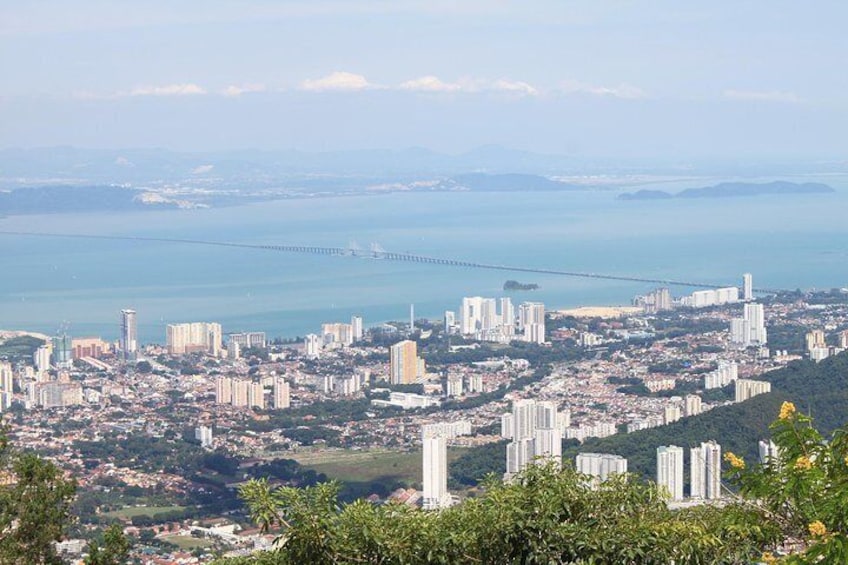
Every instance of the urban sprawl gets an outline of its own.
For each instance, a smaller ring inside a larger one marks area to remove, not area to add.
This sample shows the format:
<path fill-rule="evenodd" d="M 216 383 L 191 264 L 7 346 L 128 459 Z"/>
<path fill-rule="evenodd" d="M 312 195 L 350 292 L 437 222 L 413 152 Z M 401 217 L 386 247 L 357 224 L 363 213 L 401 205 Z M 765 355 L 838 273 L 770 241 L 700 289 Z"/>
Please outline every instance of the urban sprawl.
<path fill-rule="evenodd" d="M 754 297 L 752 275 L 744 274 L 741 286 L 699 291 L 675 299 L 666 287 L 635 298 L 629 307 L 547 310 L 542 302 L 513 303 L 511 298 L 466 297 L 440 321 L 417 319 L 367 327 L 360 315 L 343 322 L 329 322 L 299 340 L 271 340 L 262 332 L 225 333 L 220 323 L 198 322 L 166 325 L 163 344 L 139 344 L 136 310 L 122 309 L 115 335 L 107 338 L 41 334 L 15 328 L 0 332 L 0 346 L 30 339 L 32 355 L 0 358 L 0 403 L 10 435 L 20 448 L 38 450 L 57 463 L 85 491 L 102 494 L 131 488 L 166 500 L 209 488 L 176 467 L 157 468 L 91 453 L 91 446 L 141 437 L 175 446 L 187 442 L 206 453 L 239 458 L 235 478 L 243 479 L 249 469 L 281 457 L 304 461 L 343 451 L 420 453 L 421 482 L 367 496 L 376 503 L 389 499 L 430 510 L 451 506 L 467 494 L 461 489 L 449 489 L 449 453 L 503 441 L 506 481 L 529 465 L 550 462 L 562 465 L 563 443 L 666 425 L 726 404 L 743 402 L 772 388 L 760 375 L 804 357 L 819 361 L 848 347 L 848 310 L 843 303 L 811 304 L 802 298 Z M 227 511 L 190 517 L 171 516 L 145 523 L 111 509 L 132 536 L 148 529 L 146 563 L 199 563 L 210 547 L 235 555 L 270 547 L 274 536 L 263 534 Z M 721 502 L 721 437 L 692 447 L 662 446 L 656 451 L 657 483 L 668 490 L 669 505 L 709 504 Z M 627 459 L 611 453 L 580 453 L 572 464 L 595 482 L 629 471 Z M 803 329 L 803 343 L 770 345 L 768 332 L 790 326 Z M 69 558 L 79 558 L 85 542 L 73 537 L 59 545 Z M 204 540 L 190 551 L 179 544 L 156 548 L 157 540 Z M 759 445 L 762 459 L 773 456 L 775 445 L 764 439 Z M 661 330 L 672 321 L 687 329 L 672 334 Z M 344 406 L 357 406 L 360 411 L 345 419 Z M 688 460 L 690 482 L 684 486 L 684 466 Z M 547 355 L 544 372 L 534 358 Z M 683 389 L 686 394 L 649 394 Z M 290 414 L 290 425 L 274 425 Z M 240 479 L 226 486 L 237 489 Z"/>

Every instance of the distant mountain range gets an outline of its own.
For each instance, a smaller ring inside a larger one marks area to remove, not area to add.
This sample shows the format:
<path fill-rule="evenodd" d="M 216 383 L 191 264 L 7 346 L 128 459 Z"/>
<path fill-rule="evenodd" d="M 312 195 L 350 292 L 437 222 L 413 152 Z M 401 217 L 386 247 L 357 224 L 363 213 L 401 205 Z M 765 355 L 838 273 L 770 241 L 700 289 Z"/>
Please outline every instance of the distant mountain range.
<path fill-rule="evenodd" d="M 521 191 L 550 191 L 573 190 L 587 190 L 586 186 L 571 184 L 550 179 L 546 177 L 537 175 L 512 173 L 502 174 L 471 173 L 452 176 L 437 185 L 437 189 L 448 190 L 462 190 L 496 192 Z"/>
<path fill-rule="evenodd" d="M 563 182 L 539 175 L 512 173 L 500 174 L 466 173 L 429 181 L 416 181 L 369 184 L 342 179 L 303 179 L 286 186 L 267 187 L 257 186 L 243 188 L 197 184 L 174 187 L 166 185 L 142 188 L 129 185 L 96 185 L 58 184 L 0 189 L 0 216 L 36 214 L 108 211 L 149 210 L 167 208 L 179 208 L 183 209 L 239 205 L 251 202 L 298 198 L 310 198 L 334 196 L 351 196 L 397 192 L 539 192 L 592 190 L 599 187 Z M 623 200 L 651 200 L 681 198 L 717 198 L 771 194 L 814 194 L 835 192 L 825 184 L 809 183 L 773 182 L 765 184 L 739 183 L 725 183 L 706 188 L 688 189 L 676 194 L 655 190 L 644 190 L 617 196 Z"/>
<path fill-rule="evenodd" d="M 0 150 L 0 178 L 7 183 L 21 179 L 33 179 L 30 185 L 57 182 L 73 184 L 143 183 L 185 181 L 244 186 L 273 186 L 292 179 L 320 175 L 346 178 L 348 182 L 365 179 L 389 178 L 396 180 L 425 175 L 442 177 L 472 172 L 554 174 L 581 167 L 581 161 L 567 156 L 538 154 L 495 146 L 484 146 L 454 156 L 425 149 L 335 151 L 316 153 L 293 150 L 272 151 L 248 150 L 221 152 L 178 152 L 162 149 L 129 149 L 101 150 L 64 147 Z"/>
<path fill-rule="evenodd" d="M 289 186 L 273 188 L 257 187 L 243 189 L 200 185 L 185 186 L 179 189 L 166 186 L 144 188 L 122 185 L 95 185 L 55 184 L 13 188 L 5 191 L 0 188 L 0 215 L 17 215 L 77 212 L 144 210 L 170 208 L 220 207 L 258 201 L 335 196 L 352 196 L 372 193 L 405 192 L 462 192 L 587 190 L 584 186 L 568 184 L 537 175 L 523 174 L 494 174 L 472 173 L 426 182 L 389 183 L 374 185 L 329 180 L 315 181 L 302 180 Z"/>
<path fill-rule="evenodd" d="M 317 190 L 344 190 L 382 184 L 453 178 L 460 183 L 474 183 L 474 178 L 462 178 L 469 174 L 509 175 L 517 173 L 545 177 L 582 176 L 581 185 L 615 177 L 743 177 L 776 177 L 807 173 L 848 173 L 848 163 L 841 161 L 794 162 L 785 159 L 734 163 L 673 159 L 664 161 L 637 159 L 610 159 L 587 156 L 545 154 L 488 145 L 457 154 L 447 154 L 419 147 L 394 150 L 380 149 L 316 152 L 293 150 L 249 150 L 185 152 L 156 148 L 89 149 L 65 146 L 27 149 L 19 148 L 0 149 L 0 189 L 51 184 L 100 185 L 123 184 L 146 188 L 179 185 L 213 187 L 217 189 L 260 189 L 299 188 Z M 561 186 L 551 185 L 551 189 L 560 190 Z M 516 179 L 502 179 L 507 184 Z"/>
<path fill-rule="evenodd" d="M 735 182 L 722 183 L 707 187 L 686 189 L 677 193 L 671 193 L 659 190 L 642 190 L 631 193 L 623 193 L 617 197 L 622 200 L 659 200 L 677 198 L 719 198 L 766 195 L 807 194 L 831 193 L 836 191 L 831 187 L 821 183 L 797 183 L 782 181 L 775 181 L 767 183 L 757 183 Z"/>

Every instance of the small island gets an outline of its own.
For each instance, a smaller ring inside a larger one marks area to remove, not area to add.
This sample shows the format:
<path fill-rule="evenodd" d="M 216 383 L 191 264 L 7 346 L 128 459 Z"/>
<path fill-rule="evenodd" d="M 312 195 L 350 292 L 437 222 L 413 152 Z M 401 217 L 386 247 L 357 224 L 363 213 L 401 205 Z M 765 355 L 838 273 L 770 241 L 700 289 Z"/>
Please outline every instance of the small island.
<path fill-rule="evenodd" d="M 671 193 L 660 190 L 649 190 L 645 189 L 630 193 L 620 194 L 617 198 L 621 200 L 662 200 L 676 198 L 719 198 L 770 195 L 805 194 L 818 194 L 835 192 L 834 188 L 821 183 L 797 183 L 782 181 L 776 181 L 767 183 L 728 182 L 706 187 L 686 189 L 676 193 Z"/>
<path fill-rule="evenodd" d="M 532 283 L 521 283 L 517 281 L 513 280 L 507 280 L 503 286 L 503 291 L 528 291 L 537 290 L 540 288 L 538 284 Z"/>

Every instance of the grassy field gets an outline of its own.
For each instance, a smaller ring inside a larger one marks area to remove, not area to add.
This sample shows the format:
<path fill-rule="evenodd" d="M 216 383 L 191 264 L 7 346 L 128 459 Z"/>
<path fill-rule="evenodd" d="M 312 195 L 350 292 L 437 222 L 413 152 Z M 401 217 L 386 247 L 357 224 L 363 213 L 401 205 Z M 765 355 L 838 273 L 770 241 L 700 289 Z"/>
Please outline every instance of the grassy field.
<path fill-rule="evenodd" d="M 144 515 L 152 517 L 156 514 L 160 513 L 185 510 L 183 506 L 145 506 L 141 507 L 128 507 L 103 514 L 108 517 L 122 519 L 131 519 L 135 516 L 140 516 Z"/>
<path fill-rule="evenodd" d="M 183 550 L 190 550 L 198 547 L 205 548 L 214 544 L 210 540 L 188 536 L 172 535 L 174 536 L 166 536 L 162 538 L 162 540 L 176 545 Z"/>
<path fill-rule="evenodd" d="M 388 479 L 394 479 L 410 483 L 420 483 L 422 479 L 422 455 L 420 451 L 404 452 L 377 450 L 366 451 L 350 450 L 340 450 L 336 451 L 319 451 L 298 453 L 293 458 L 306 468 L 325 474 L 329 477 L 343 481 L 365 483 L 373 481 L 384 481 Z M 452 448 L 448 450 L 449 462 L 459 456 L 463 451 L 458 448 Z"/>

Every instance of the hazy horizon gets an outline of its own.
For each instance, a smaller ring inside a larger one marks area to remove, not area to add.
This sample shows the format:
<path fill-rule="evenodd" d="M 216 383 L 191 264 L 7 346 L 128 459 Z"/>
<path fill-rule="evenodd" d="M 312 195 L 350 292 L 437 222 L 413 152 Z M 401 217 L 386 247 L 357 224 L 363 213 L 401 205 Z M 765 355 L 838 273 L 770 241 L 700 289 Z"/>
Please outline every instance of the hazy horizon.
<path fill-rule="evenodd" d="M 0 65 L 8 79 L 0 89 L 0 147 L 161 147 L 176 151 L 295 150 L 313 152 L 422 147 L 453 155 L 487 144 L 578 158 L 647 159 L 843 159 L 848 145 L 843 133 L 848 125 L 847 77 L 837 71 L 848 44 L 841 27 L 848 8 L 837 2 L 818 3 L 815 10 L 787 2 L 714 3 L 703 7 L 667 2 L 638 3 L 542 2 L 530 6 L 515 2 L 328 2 L 168 3 L 90 2 L 66 3 L 49 1 L 0 7 Z"/>

